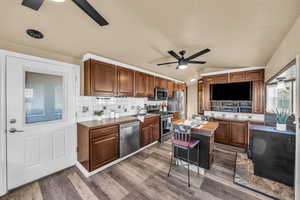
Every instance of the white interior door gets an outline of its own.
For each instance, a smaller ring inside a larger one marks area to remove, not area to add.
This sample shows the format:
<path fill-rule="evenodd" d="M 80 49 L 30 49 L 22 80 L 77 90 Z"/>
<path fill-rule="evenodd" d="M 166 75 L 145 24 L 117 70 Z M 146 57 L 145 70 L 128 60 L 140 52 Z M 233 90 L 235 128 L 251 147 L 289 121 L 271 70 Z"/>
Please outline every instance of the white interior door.
<path fill-rule="evenodd" d="M 300 131 L 300 69 L 299 56 L 297 56 L 296 59 L 296 67 L 297 71 L 296 82 L 296 157 L 295 176 L 295 199 L 300 199 L 300 135 L 299 137 Z"/>
<path fill-rule="evenodd" d="M 7 89 L 7 174 L 8 190 L 40 178 L 75 164 L 76 155 L 75 150 L 76 135 L 75 118 L 75 75 L 72 67 L 32 61 L 8 56 L 6 61 Z"/>

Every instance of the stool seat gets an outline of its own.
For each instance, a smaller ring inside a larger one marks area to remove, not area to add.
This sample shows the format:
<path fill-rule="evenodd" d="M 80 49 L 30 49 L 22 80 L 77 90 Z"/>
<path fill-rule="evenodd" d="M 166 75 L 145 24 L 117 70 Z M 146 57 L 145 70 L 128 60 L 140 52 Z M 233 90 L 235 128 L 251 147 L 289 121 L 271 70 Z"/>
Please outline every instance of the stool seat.
<path fill-rule="evenodd" d="M 173 138 L 171 143 L 175 145 L 176 146 L 184 148 L 193 148 L 197 145 L 198 145 L 200 141 L 196 139 L 191 139 L 190 141 L 186 141 L 174 139 Z"/>

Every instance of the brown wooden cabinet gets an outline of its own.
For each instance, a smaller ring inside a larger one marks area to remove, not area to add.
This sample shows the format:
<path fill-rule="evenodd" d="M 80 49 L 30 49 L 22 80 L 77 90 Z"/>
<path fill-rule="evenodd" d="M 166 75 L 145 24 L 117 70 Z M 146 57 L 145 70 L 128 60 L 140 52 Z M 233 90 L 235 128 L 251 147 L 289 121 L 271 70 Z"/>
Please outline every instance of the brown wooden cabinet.
<path fill-rule="evenodd" d="M 246 80 L 246 72 L 244 71 L 240 72 L 229 73 L 229 82 L 233 83 L 236 82 L 245 82 Z"/>
<path fill-rule="evenodd" d="M 168 89 L 168 80 L 158 77 L 155 77 L 155 88 L 159 88 Z"/>
<path fill-rule="evenodd" d="M 246 73 L 245 77 L 246 75 L 246 81 L 263 81 L 264 79 L 264 70 L 250 70 L 252 71 L 248 71 L 244 72 Z"/>
<path fill-rule="evenodd" d="M 219 122 L 219 126 L 215 132 L 215 142 L 219 143 L 233 146 L 243 148 L 245 148 L 248 142 L 248 121 L 235 120 L 221 119 L 217 118 L 219 119 L 214 118 L 213 121 L 215 121 Z"/>
<path fill-rule="evenodd" d="M 143 97 L 147 96 L 147 75 L 141 72 L 135 72 L 135 96 L 138 97 Z"/>
<path fill-rule="evenodd" d="M 203 97 L 204 93 L 203 90 L 204 92 L 204 82 L 201 78 L 199 81 L 198 79 L 198 89 L 197 102 L 198 100 L 197 106 L 198 112 L 199 114 L 203 114 L 204 112 L 204 101 Z"/>
<path fill-rule="evenodd" d="M 219 126 L 215 132 L 215 142 L 221 143 L 224 144 L 228 144 L 229 140 L 229 122 L 224 120 L 221 120 L 215 119 L 213 120 L 219 122 Z"/>
<path fill-rule="evenodd" d="M 186 89 L 186 84 L 184 83 L 175 83 L 174 88 L 174 90 L 181 91 L 185 91 Z"/>
<path fill-rule="evenodd" d="M 247 143 L 248 137 L 248 122 L 246 122 L 240 121 L 242 122 L 236 121 L 231 121 L 230 123 L 229 140 L 229 144 L 233 146 L 245 148 Z"/>
<path fill-rule="evenodd" d="M 97 128 L 91 128 L 78 124 L 77 140 L 78 142 L 78 160 L 88 171 L 92 171 L 118 158 L 118 126 L 113 126 Z"/>
<path fill-rule="evenodd" d="M 141 147 L 145 146 L 157 140 L 159 140 L 160 136 L 159 115 L 154 117 L 146 118 L 142 124 L 141 122 L 140 139 Z"/>
<path fill-rule="evenodd" d="M 146 75 L 146 89 L 147 87 L 146 92 L 146 96 L 149 97 L 154 97 L 155 81 L 155 77 L 151 75 Z"/>
<path fill-rule="evenodd" d="M 214 79 L 214 84 L 221 84 L 228 83 L 228 78 L 229 80 L 228 74 L 219 74 L 221 75 L 216 75 L 212 78 Z"/>
<path fill-rule="evenodd" d="M 153 130 L 151 126 L 145 126 L 141 128 L 141 140 L 140 138 L 141 147 L 145 146 L 151 143 L 153 139 L 152 140 L 152 136 Z"/>
<path fill-rule="evenodd" d="M 118 86 L 118 96 L 134 96 L 134 71 L 129 69 L 119 67 L 117 68 Z"/>
<path fill-rule="evenodd" d="M 255 113 L 260 114 L 264 113 L 265 105 L 265 98 L 264 94 L 265 94 L 264 86 L 264 82 L 262 81 L 253 81 L 252 86 L 252 112 Z"/>
<path fill-rule="evenodd" d="M 173 96 L 174 86 L 174 82 L 172 81 L 168 81 L 168 97 L 172 97 Z"/>
<path fill-rule="evenodd" d="M 91 59 L 84 62 L 84 90 L 83 95 L 86 96 L 115 96 L 117 93 L 117 78 L 116 80 L 117 73 L 116 66 Z"/>
<path fill-rule="evenodd" d="M 211 96 L 210 85 L 214 83 L 214 80 L 211 78 L 205 78 L 203 84 L 203 109 L 207 111 L 211 110 L 211 98 L 210 98 Z"/>

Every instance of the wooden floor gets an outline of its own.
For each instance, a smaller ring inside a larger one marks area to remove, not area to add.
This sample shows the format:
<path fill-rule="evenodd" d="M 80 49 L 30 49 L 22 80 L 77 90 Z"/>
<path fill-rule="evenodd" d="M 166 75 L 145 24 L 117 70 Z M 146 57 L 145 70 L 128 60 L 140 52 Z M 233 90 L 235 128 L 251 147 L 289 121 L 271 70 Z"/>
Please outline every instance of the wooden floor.
<path fill-rule="evenodd" d="M 151 200 L 185 199 L 216 200 L 220 199 L 233 200 L 243 200 L 266 199 L 262 196 L 233 184 L 233 179 L 236 153 L 225 150 L 215 150 L 215 161 L 212 169 L 207 172 L 205 176 L 199 175 L 196 173 L 191 173 L 191 187 L 187 188 L 187 170 L 181 167 L 174 167 L 171 172 L 171 176 L 167 178 L 171 147 L 169 143 L 157 144 L 143 151 L 128 159 L 89 178 L 85 178 L 76 167 L 73 167 L 47 177 L 12 191 L 7 195 L 1 198 L 1 200 L 94 200 L 107 200 L 105 199 L 119 200 L 123 199 L 134 200 Z"/>

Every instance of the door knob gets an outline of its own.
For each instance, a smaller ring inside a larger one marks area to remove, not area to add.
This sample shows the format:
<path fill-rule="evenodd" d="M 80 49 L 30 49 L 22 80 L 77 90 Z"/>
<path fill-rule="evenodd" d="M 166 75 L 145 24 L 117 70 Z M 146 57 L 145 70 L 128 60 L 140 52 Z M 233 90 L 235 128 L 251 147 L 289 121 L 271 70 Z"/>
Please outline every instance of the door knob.
<path fill-rule="evenodd" d="M 22 130 L 17 130 L 16 128 L 12 128 L 8 130 L 10 131 L 8 132 L 12 133 L 21 132 L 25 132 Z"/>

